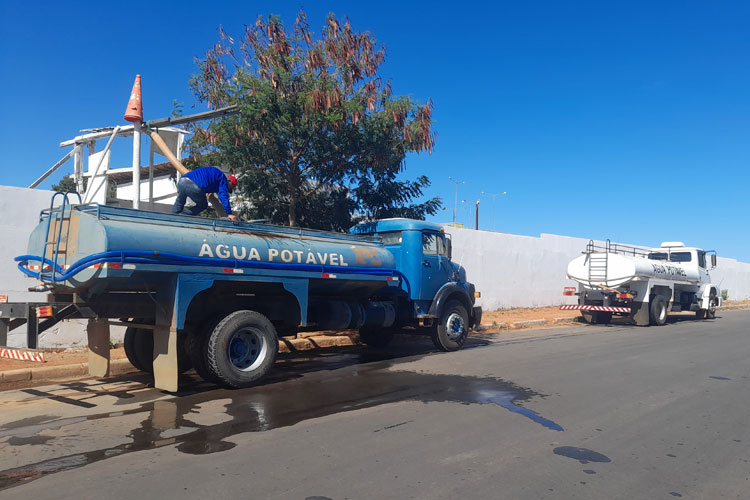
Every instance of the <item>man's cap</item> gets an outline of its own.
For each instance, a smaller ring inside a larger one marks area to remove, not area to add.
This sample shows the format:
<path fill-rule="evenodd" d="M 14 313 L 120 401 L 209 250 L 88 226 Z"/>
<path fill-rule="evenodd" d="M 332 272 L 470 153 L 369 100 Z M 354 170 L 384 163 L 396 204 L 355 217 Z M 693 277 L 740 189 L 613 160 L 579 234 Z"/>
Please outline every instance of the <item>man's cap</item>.
<path fill-rule="evenodd" d="M 231 189 L 234 190 L 237 186 L 238 182 L 236 177 L 233 175 L 228 176 L 228 178 L 231 185 Z"/>

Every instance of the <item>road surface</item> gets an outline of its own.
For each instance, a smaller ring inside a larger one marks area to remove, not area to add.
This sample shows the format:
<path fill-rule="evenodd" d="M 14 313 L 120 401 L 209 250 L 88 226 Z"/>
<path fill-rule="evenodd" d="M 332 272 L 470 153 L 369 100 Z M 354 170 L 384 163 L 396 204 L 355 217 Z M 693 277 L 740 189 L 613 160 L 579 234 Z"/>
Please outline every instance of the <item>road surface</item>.
<path fill-rule="evenodd" d="M 86 381 L 0 393 L 0 497 L 4 499 L 194 499 L 289 499 L 293 500 L 591 498 L 599 499 L 750 498 L 750 311 L 727 312 L 714 321 L 673 321 L 664 327 L 588 326 L 508 333 L 471 339 L 466 349 L 455 353 L 435 353 L 428 341 L 404 341 L 387 350 L 351 349 L 283 359 L 266 385 L 244 390 L 223 390 L 190 378 L 178 396 L 148 387 L 146 377 Z"/>

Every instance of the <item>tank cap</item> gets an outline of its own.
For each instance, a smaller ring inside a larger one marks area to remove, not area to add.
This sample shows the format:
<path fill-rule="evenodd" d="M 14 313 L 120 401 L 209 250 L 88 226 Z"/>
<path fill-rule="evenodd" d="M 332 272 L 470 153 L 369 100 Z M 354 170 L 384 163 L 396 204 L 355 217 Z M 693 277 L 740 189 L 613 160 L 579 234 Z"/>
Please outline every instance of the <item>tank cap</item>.
<path fill-rule="evenodd" d="M 682 242 L 662 242 L 661 244 L 661 248 L 678 247 L 683 247 L 686 245 Z"/>

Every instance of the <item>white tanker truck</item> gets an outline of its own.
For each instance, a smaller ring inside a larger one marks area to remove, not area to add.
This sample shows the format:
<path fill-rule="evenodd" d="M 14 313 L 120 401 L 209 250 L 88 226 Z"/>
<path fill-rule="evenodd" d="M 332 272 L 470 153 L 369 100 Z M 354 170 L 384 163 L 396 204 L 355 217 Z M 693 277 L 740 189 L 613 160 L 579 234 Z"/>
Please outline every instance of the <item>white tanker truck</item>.
<path fill-rule="evenodd" d="M 716 252 L 686 246 L 681 242 L 663 242 L 659 248 L 652 249 L 613 244 L 608 241 L 602 246 L 590 241 L 582 255 L 569 262 L 566 277 L 577 282 L 579 287 L 566 287 L 563 294 L 578 297 L 578 305 L 562 305 L 563 310 L 581 310 L 584 320 L 593 324 L 609 322 L 613 315 L 630 316 L 637 326 L 664 325 L 669 311 L 695 311 L 697 319 L 714 319 L 716 307 L 721 305 L 719 287 L 711 282 L 709 272 L 716 267 Z"/>

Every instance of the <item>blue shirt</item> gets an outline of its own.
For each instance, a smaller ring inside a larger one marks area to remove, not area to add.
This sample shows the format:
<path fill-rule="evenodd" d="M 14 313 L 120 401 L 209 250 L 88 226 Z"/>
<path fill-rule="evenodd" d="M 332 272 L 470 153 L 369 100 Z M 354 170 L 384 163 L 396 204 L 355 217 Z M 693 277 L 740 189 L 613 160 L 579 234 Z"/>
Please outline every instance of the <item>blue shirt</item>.
<path fill-rule="evenodd" d="M 226 175 L 219 169 L 215 167 L 210 166 L 206 167 L 202 167 L 192 170 L 183 176 L 191 180 L 206 193 L 217 193 L 219 199 L 225 210 L 228 216 L 232 213 L 228 195 L 228 187 Z"/>

